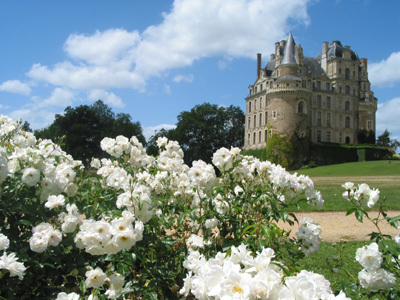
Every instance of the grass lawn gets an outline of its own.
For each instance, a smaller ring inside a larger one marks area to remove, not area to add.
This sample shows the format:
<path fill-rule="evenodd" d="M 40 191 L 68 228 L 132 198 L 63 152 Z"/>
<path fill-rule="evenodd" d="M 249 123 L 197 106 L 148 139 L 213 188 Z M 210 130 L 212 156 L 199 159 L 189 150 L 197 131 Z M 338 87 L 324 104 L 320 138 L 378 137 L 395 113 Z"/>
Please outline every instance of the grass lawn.
<path fill-rule="evenodd" d="M 333 177 L 356 176 L 400 176 L 400 161 L 392 161 L 381 160 L 377 161 L 353 162 L 333 165 L 323 166 L 307 169 L 294 171 L 297 173 L 307 175 L 311 177 L 328 177 L 335 176 Z"/>
<path fill-rule="evenodd" d="M 317 167 L 315 168 L 295 171 L 300 174 L 309 175 L 314 182 L 315 188 L 321 192 L 325 201 L 323 211 L 344 211 L 351 207 L 350 203 L 341 196 L 344 190 L 341 185 L 347 181 L 351 181 L 358 184 L 362 183 L 366 183 L 372 188 L 376 188 L 380 190 L 380 199 L 385 199 L 385 210 L 400 210 L 400 161 L 372 161 L 366 162 L 357 162 L 334 165 Z M 307 205 L 302 205 L 300 210 L 305 211 L 316 211 L 316 209 Z M 298 210 L 290 206 L 289 210 Z M 371 209 L 378 209 L 378 205 Z"/>

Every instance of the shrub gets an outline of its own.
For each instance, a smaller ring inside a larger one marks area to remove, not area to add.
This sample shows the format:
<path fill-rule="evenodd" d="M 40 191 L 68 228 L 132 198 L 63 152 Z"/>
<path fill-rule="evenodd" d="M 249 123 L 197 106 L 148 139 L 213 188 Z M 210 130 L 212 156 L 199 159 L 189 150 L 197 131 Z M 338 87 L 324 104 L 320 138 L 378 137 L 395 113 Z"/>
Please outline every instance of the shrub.
<path fill-rule="evenodd" d="M 319 249 L 321 228 L 308 217 L 300 221 L 300 229 L 294 238 L 276 225 L 279 220 L 293 224 L 298 221 L 294 214 L 286 211 L 287 206 L 305 203 L 322 208 L 323 200 L 308 176 L 290 174 L 280 166 L 241 154 L 238 148 L 221 148 L 213 154 L 212 162 L 221 174 L 217 178 L 213 166 L 202 161 L 195 161 L 191 168 L 183 163 L 183 153 L 178 143 L 160 137 L 157 142 L 161 155 L 150 157 L 136 137 L 104 138 L 99 146 L 112 157 L 100 160 L 93 157 L 88 170 L 50 140 L 36 140 L 32 134 L 22 131 L 19 124 L 4 116 L 0 116 L 0 182 L 1 186 L 0 237 L 0 251 L 4 252 L 0 260 L 0 296 L 7 299 L 120 299 L 124 297 L 130 299 L 207 299 L 224 299 L 235 297 L 246 299 L 289 298 L 296 294 L 311 297 L 329 299 L 336 298 L 324 276 L 297 269 L 297 261 L 302 257 L 311 255 Z M 358 190 L 346 184 L 352 203 L 363 205 L 376 200 L 376 191 L 363 188 L 373 198 L 365 200 Z M 358 218 L 365 213 L 361 206 L 353 210 Z M 377 244 L 384 240 L 384 236 L 374 235 Z M 341 291 L 337 298 L 346 299 Z"/>

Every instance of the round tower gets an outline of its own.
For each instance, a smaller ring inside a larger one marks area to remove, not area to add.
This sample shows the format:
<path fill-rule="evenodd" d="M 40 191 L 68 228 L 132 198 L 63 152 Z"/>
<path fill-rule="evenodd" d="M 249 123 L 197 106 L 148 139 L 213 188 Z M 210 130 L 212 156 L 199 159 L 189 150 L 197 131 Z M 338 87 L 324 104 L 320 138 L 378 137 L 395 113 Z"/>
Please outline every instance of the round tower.
<path fill-rule="evenodd" d="M 270 130 L 270 135 L 275 134 L 282 136 L 286 136 L 290 141 L 293 137 L 304 139 L 310 139 L 309 133 L 311 122 L 311 109 L 312 89 L 307 78 L 302 71 L 304 69 L 302 51 L 300 44 L 296 47 L 292 34 L 290 33 L 287 41 L 284 46 L 283 55 L 279 65 L 275 69 L 274 81 L 271 89 L 268 90 L 267 95 L 269 102 L 269 110 L 270 120 L 269 124 Z"/>

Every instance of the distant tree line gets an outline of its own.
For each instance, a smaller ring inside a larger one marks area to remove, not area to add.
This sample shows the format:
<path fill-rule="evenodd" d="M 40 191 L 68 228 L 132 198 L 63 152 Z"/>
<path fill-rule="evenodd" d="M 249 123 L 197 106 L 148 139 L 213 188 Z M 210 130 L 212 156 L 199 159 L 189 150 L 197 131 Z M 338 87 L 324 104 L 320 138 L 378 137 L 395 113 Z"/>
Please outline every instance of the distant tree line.
<path fill-rule="evenodd" d="M 105 137 L 110 137 L 114 138 L 119 135 L 130 137 L 134 135 L 145 145 L 145 139 L 143 135 L 141 124 L 138 122 L 132 122 L 130 114 L 120 113 L 116 114 L 104 103 L 100 99 L 92 105 L 83 105 L 73 108 L 69 106 L 64 110 L 64 114 L 56 114 L 54 122 L 49 126 L 39 130 L 35 130 L 34 133 L 37 138 L 48 139 L 55 141 L 62 141 L 61 147 L 76 159 L 81 159 L 84 163 L 94 157 L 103 157 L 105 156 L 100 147 L 101 140 Z"/>
<path fill-rule="evenodd" d="M 62 148 L 76 159 L 80 159 L 84 162 L 88 161 L 93 157 L 103 157 L 107 155 L 100 149 L 100 141 L 105 137 L 115 137 L 122 134 L 127 137 L 136 136 L 143 145 L 147 147 L 148 154 L 158 156 L 158 149 L 156 142 L 158 137 L 166 137 L 171 140 L 178 141 L 184 152 L 184 161 L 190 165 L 192 161 L 200 159 L 210 163 L 214 152 L 222 147 L 242 147 L 244 139 L 244 127 L 245 117 L 243 111 L 237 106 L 224 107 L 208 103 L 197 105 L 189 111 L 183 111 L 177 116 L 178 121 L 175 128 L 170 130 L 162 129 L 155 134 L 146 142 L 140 122 L 133 122 L 130 115 L 125 113 L 115 114 L 109 106 L 99 100 L 92 105 L 83 105 L 73 108 L 69 106 L 65 109 L 64 114 L 57 114 L 53 123 L 47 127 L 33 132 L 37 138 L 48 139 L 61 142 Z M 25 123 L 26 129 L 30 128 L 29 123 Z"/>

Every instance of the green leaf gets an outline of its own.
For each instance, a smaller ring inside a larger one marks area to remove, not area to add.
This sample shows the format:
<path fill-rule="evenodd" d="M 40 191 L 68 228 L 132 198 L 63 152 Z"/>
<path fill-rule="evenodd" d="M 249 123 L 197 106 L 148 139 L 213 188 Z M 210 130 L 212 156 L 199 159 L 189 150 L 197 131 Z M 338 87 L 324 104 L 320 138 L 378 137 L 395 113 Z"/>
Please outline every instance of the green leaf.
<path fill-rule="evenodd" d="M 356 210 L 355 213 L 356 217 L 359 222 L 363 223 L 363 212 L 360 210 Z"/>
<path fill-rule="evenodd" d="M 398 227 L 398 223 L 400 219 L 400 216 L 395 216 L 397 217 L 389 218 L 391 217 L 386 217 L 386 219 L 390 225 L 396 228 Z"/>
<path fill-rule="evenodd" d="M 32 226 L 32 224 L 29 220 L 21 219 L 20 218 L 19 223 L 27 226 Z"/>

